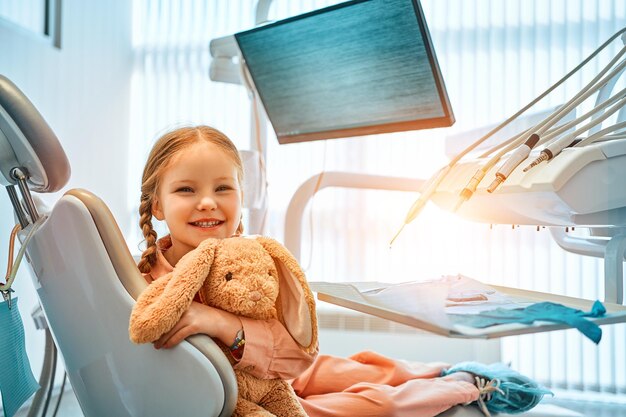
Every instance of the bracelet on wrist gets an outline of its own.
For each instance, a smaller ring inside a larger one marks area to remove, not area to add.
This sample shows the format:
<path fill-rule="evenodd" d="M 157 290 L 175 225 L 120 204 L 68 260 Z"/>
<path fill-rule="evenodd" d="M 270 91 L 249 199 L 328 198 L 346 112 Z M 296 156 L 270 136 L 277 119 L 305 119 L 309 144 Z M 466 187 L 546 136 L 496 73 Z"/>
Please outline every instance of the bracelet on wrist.
<path fill-rule="evenodd" d="M 245 345 L 245 340 L 243 328 L 237 332 L 237 333 L 233 343 L 229 348 L 231 354 L 236 360 L 240 360 L 242 358 Z"/>

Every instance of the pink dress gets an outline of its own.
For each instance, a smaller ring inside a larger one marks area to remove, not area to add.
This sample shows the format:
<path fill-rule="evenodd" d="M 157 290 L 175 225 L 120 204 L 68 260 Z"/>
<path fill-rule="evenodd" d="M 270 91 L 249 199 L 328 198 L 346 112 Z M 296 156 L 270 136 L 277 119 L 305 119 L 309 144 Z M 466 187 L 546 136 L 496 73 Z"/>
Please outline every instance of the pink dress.
<path fill-rule="evenodd" d="M 373 352 L 361 352 L 348 358 L 317 354 L 317 350 L 310 354 L 303 352 L 278 320 L 257 320 L 241 317 L 246 339 L 246 343 L 242 358 L 234 367 L 245 370 L 260 378 L 279 378 L 290 380 L 293 387 L 309 417 L 381 417 L 388 416 L 401 417 L 406 416 L 433 417 L 456 405 L 474 401 L 478 398 L 478 390 L 473 384 L 448 377 L 440 377 L 441 371 L 450 365 L 443 363 L 421 363 L 397 361 Z M 173 270 L 162 253 L 171 246 L 171 241 L 167 235 L 158 241 L 157 261 L 150 274 L 143 275 L 150 282 Z"/>

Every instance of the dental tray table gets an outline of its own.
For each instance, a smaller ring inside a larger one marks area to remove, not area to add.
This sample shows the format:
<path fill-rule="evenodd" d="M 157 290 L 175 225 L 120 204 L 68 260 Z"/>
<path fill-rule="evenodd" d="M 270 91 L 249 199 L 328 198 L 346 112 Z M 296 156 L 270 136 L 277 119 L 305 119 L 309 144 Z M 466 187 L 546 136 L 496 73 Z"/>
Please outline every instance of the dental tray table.
<path fill-rule="evenodd" d="M 310 282 L 311 290 L 316 292 L 319 300 L 350 309 L 379 317 L 444 336 L 455 338 L 476 339 L 489 339 L 507 336 L 551 331 L 572 328 L 565 324 L 558 324 L 553 322 L 537 321 L 530 325 L 518 323 L 500 324 L 484 328 L 477 328 L 456 324 L 446 323 L 445 313 L 441 311 L 427 315 L 430 319 L 421 314 L 417 315 L 410 312 L 411 306 L 390 307 L 390 303 L 380 302 L 371 296 L 382 289 L 392 288 L 395 284 L 376 282 L 354 282 L 350 283 Z M 588 312 L 591 308 L 593 301 L 546 293 L 499 286 L 489 285 L 489 287 L 517 303 L 526 304 L 548 301 Z M 604 316 L 596 318 L 585 318 L 599 325 L 617 323 L 626 321 L 626 306 L 612 303 L 603 303 L 607 311 Z M 428 303 L 428 296 L 415 299 L 415 303 Z"/>

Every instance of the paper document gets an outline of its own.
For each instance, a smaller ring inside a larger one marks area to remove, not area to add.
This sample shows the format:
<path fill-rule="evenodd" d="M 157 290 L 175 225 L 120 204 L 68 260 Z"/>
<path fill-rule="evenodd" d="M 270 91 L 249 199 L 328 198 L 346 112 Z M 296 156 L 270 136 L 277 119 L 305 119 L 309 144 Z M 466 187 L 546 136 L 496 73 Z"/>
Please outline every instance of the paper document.
<path fill-rule="evenodd" d="M 448 318 L 444 309 L 449 287 L 445 282 L 439 281 L 431 281 L 420 283 L 414 282 L 392 285 L 385 288 L 374 290 L 369 290 L 361 292 L 362 296 L 369 302 L 392 310 L 398 311 L 424 321 L 435 323 L 439 326 L 450 329 L 453 325 Z"/>
<path fill-rule="evenodd" d="M 447 314 L 476 314 L 480 312 L 497 308 L 513 309 L 525 307 L 531 303 L 518 302 L 513 298 L 497 291 L 493 288 L 476 280 L 460 275 L 454 276 L 445 276 L 437 280 L 422 282 L 409 282 L 385 286 L 381 285 L 361 290 L 361 296 L 370 303 L 411 316 L 418 319 L 433 323 L 442 328 L 451 329 L 457 327 L 450 320 Z"/>

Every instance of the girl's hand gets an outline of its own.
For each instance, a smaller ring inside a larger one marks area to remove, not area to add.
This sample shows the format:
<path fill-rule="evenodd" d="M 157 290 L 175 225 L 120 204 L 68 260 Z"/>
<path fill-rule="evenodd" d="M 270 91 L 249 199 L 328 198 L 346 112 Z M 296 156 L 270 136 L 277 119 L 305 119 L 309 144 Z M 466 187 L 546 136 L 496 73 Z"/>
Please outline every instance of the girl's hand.
<path fill-rule="evenodd" d="M 177 345 L 189 336 L 196 334 L 205 334 L 209 336 L 217 338 L 229 347 L 234 340 L 237 333 L 242 327 L 241 321 L 237 315 L 193 301 L 188 310 L 184 312 L 179 321 L 172 329 L 155 342 L 153 344 L 156 349 L 173 347 Z"/>

